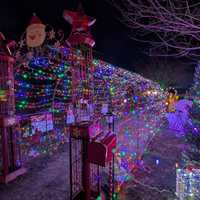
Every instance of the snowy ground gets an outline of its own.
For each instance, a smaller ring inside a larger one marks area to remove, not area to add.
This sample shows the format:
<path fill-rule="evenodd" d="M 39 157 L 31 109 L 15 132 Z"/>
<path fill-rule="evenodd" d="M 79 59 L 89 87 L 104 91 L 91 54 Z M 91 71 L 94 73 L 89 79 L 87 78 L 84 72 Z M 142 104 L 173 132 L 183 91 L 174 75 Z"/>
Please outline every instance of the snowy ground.
<path fill-rule="evenodd" d="M 176 177 L 175 172 L 175 164 L 180 161 L 181 153 L 184 142 L 182 137 L 177 137 L 174 131 L 163 130 L 161 134 L 154 137 L 149 147 L 149 152 L 143 157 L 145 167 L 133 172 L 134 178 L 125 184 L 121 193 L 121 200 L 174 200 L 175 186 Z M 37 158 L 28 165 L 29 170 L 26 175 L 5 186 L 0 185 L 0 200 L 68 200 L 68 187 L 67 187 L 69 179 L 67 157 L 68 159 L 67 150 L 67 146 L 63 146 L 57 153 L 52 156 L 45 156 Z M 161 162 L 156 166 L 156 160 Z"/>

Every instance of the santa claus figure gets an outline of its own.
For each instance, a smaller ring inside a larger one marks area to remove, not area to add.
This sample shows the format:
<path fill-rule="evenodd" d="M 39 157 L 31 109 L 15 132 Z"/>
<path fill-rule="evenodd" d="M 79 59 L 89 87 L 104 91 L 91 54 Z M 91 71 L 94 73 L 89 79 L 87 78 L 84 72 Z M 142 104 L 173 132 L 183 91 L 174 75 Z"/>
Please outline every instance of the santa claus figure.
<path fill-rule="evenodd" d="M 40 19 L 34 14 L 31 20 L 30 24 L 27 28 L 26 31 L 26 42 L 28 47 L 32 47 L 32 48 L 41 46 L 43 43 L 45 39 L 46 35 L 45 29 L 45 25 L 43 24 L 42 23 Z"/>

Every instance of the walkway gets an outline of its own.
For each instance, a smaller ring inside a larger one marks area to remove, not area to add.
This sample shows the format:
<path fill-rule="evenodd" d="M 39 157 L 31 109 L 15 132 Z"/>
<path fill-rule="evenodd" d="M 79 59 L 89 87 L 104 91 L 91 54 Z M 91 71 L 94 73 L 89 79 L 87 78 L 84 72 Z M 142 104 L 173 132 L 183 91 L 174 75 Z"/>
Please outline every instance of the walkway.
<path fill-rule="evenodd" d="M 175 133 L 171 131 L 163 131 L 162 134 L 155 136 L 150 145 L 150 148 L 148 152 L 144 157 L 144 167 L 134 172 L 133 171 L 134 178 L 125 184 L 124 186 L 121 200 L 174 200 L 174 196 L 176 185 L 176 181 L 175 166 L 180 160 L 184 142 L 182 137 L 177 137 Z M 68 200 L 68 196 L 67 186 L 69 183 L 67 155 L 67 146 L 63 146 L 58 152 L 51 156 L 44 156 L 36 159 L 28 165 L 29 171 L 25 176 L 19 178 L 6 186 L 0 185 L 0 200 Z"/>
<path fill-rule="evenodd" d="M 68 159 L 67 150 L 67 146 L 63 146 L 58 152 L 51 156 L 46 155 L 42 157 L 37 158 L 31 162 L 28 166 L 28 173 L 24 176 L 20 177 L 12 183 L 7 184 L 7 186 L 0 185 L 0 200 L 65 200 L 70 199 L 66 196 L 70 193 L 67 192 L 68 186 L 67 188 L 69 178 L 68 173 L 68 168 L 67 157 Z"/>
<path fill-rule="evenodd" d="M 174 131 L 165 130 L 159 135 L 154 138 L 151 143 L 149 147 L 148 153 L 144 156 L 143 161 L 143 166 L 137 171 L 133 172 L 133 179 L 125 184 L 121 193 L 121 200 L 175 200 L 176 180 L 176 165 L 181 159 L 181 154 L 184 144 L 184 138 L 176 135 Z"/>

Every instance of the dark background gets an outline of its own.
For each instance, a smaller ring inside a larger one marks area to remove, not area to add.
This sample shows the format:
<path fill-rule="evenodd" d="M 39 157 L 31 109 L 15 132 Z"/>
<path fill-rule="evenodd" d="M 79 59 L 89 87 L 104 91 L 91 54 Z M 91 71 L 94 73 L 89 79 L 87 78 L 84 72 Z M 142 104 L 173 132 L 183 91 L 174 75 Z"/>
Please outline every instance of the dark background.
<path fill-rule="evenodd" d="M 96 50 L 96 55 L 113 64 L 116 64 L 122 66 L 127 69 L 134 70 L 133 65 L 134 60 L 141 56 L 141 51 L 138 45 L 134 41 L 130 39 L 128 31 L 118 20 L 117 14 L 110 4 L 103 0 L 83 0 L 82 3 L 87 14 L 96 18 L 97 20 L 95 24 L 92 28 L 92 33 L 96 41 L 95 51 Z M 78 4 L 78 0 L 10 0 L 1 0 L 0 11 L 0 31 L 4 33 L 7 38 L 18 39 L 25 30 L 28 25 L 34 11 L 44 24 L 50 24 L 57 28 L 61 28 L 68 32 L 70 27 L 67 23 L 62 17 L 62 13 L 64 9 L 72 9 L 76 10 Z"/>
<path fill-rule="evenodd" d="M 148 46 L 134 41 L 130 37 L 130 31 L 125 26 L 120 23 L 118 12 L 108 3 L 108 0 L 81 0 L 82 3 L 85 10 L 86 14 L 96 18 L 97 20 L 91 29 L 93 36 L 96 40 L 95 51 L 95 56 L 113 64 L 132 71 L 136 71 L 140 73 L 140 68 L 143 68 L 144 65 L 148 65 L 150 58 L 142 52 L 149 47 Z M 19 39 L 22 34 L 28 25 L 34 11 L 44 24 L 51 24 L 55 28 L 64 30 L 68 34 L 70 30 L 70 25 L 61 17 L 64 9 L 76 10 L 80 1 L 76 0 L 1 0 L 0 7 L 0 31 L 3 32 L 8 39 Z M 179 81 L 177 87 L 187 88 L 192 82 L 192 78 L 194 66 L 191 67 L 191 64 L 185 62 L 188 66 L 187 70 L 182 72 L 188 74 L 188 76 L 184 81 Z M 177 67 L 182 68 L 183 63 L 181 60 L 169 59 L 169 66 L 171 61 Z"/>

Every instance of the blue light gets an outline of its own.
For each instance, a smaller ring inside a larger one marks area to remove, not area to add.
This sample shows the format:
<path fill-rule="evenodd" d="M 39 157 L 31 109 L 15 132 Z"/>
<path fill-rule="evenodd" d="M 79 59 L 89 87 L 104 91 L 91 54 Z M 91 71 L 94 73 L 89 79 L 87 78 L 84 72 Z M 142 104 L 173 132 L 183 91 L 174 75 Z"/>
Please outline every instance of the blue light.
<path fill-rule="evenodd" d="M 34 58 L 29 62 L 29 66 L 32 67 L 45 67 L 49 66 L 49 59 L 46 57 L 36 57 L 38 58 Z"/>
<path fill-rule="evenodd" d="M 133 98 L 134 102 L 137 102 L 138 100 L 138 96 L 134 96 Z"/>
<path fill-rule="evenodd" d="M 63 48 L 63 55 L 65 56 L 69 55 L 69 49 L 67 48 Z"/>

